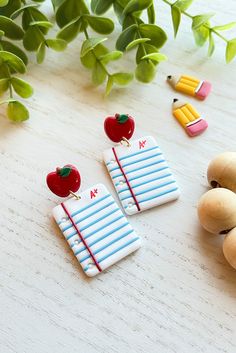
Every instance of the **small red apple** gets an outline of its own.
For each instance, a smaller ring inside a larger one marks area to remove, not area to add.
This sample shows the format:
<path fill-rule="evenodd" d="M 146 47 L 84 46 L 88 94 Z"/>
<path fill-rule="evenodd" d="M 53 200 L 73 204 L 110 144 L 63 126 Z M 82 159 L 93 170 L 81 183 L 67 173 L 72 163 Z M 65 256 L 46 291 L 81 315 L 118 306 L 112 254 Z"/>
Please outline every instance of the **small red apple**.
<path fill-rule="evenodd" d="M 105 132 L 110 139 L 114 142 L 118 142 L 122 141 L 122 138 L 126 138 L 128 141 L 132 136 L 134 131 L 135 125 L 134 119 L 129 115 L 127 114 L 115 114 L 115 116 L 110 116 L 105 119 L 104 124 L 104 128 Z"/>
<path fill-rule="evenodd" d="M 61 168 L 56 168 L 56 171 L 52 172 L 47 175 L 46 181 L 49 188 L 52 192 L 58 196 L 62 197 L 66 197 L 69 196 L 71 191 L 73 192 L 77 192 L 79 188 L 81 183 L 81 179 L 80 174 L 76 167 L 72 165 L 68 164 Z"/>

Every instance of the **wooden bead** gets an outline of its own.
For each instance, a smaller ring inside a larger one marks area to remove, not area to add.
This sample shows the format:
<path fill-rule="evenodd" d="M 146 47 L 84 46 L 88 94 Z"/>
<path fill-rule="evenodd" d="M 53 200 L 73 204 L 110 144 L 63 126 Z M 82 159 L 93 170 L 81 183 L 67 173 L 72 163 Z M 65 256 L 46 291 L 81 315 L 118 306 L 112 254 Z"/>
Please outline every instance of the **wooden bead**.
<path fill-rule="evenodd" d="M 226 236 L 223 243 L 223 252 L 225 257 L 231 266 L 236 269 L 236 228 L 235 228 L 231 230 Z"/>
<path fill-rule="evenodd" d="M 228 189 L 234 192 L 236 192 L 236 152 L 226 152 L 219 155 L 215 158 L 212 161 L 209 165 L 207 173 L 208 180 L 210 185 L 214 187 L 220 186 Z"/>
<path fill-rule="evenodd" d="M 236 227 L 236 195 L 231 191 L 224 188 L 217 188 L 209 191 L 203 195 L 200 199 L 198 206 L 198 214 L 200 222 L 205 229 L 212 233 L 221 234 L 225 234 L 229 230 Z"/>

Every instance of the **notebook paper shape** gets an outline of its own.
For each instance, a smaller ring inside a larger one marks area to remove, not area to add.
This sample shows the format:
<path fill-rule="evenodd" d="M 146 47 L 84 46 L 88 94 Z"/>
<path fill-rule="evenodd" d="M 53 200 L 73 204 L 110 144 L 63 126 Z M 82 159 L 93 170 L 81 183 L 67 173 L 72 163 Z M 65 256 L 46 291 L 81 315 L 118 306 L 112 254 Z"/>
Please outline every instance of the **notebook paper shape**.
<path fill-rule="evenodd" d="M 160 148 L 157 144 L 154 138 L 150 136 L 146 136 L 131 142 L 131 146 L 118 145 L 105 151 L 103 155 L 105 163 L 125 212 L 129 215 L 135 214 L 139 212 L 168 202 L 177 199 L 180 194 L 178 186 Z"/>
<path fill-rule="evenodd" d="M 103 184 L 97 184 L 86 190 L 80 194 L 81 199 L 71 198 L 67 200 L 53 209 L 53 215 L 59 227 L 86 275 L 90 277 L 94 276 L 136 250 L 141 246 L 141 239 L 136 233 L 111 195 Z"/>

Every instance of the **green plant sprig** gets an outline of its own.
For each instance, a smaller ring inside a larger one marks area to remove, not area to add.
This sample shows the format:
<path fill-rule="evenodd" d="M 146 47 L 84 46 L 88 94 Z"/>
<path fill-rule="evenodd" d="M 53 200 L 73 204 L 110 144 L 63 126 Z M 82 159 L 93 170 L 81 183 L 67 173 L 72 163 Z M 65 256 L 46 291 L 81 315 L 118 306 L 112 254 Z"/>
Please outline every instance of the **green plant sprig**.
<path fill-rule="evenodd" d="M 156 12 L 153 0 L 90 0 L 90 10 L 84 0 L 51 0 L 56 22 L 60 29 L 56 37 L 50 37 L 49 32 L 54 25 L 41 10 L 40 5 L 46 0 L 0 0 L 0 95 L 8 93 L 8 97 L 1 102 L 7 104 L 7 114 L 10 119 L 16 121 L 26 120 L 29 116 L 27 109 L 22 103 L 14 98 L 14 93 L 23 98 L 29 98 L 33 91 L 31 86 L 16 75 L 25 73 L 28 60 L 27 52 L 36 52 L 36 61 L 40 64 L 45 60 L 45 56 L 48 49 L 59 51 L 66 49 L 67 44 L 82 34 L 84 38 L 80 50 L 80 58 L 82 65 L 91 71 L 92 80 L 95 85 L 100 85 L 106 83 L 106 94 L 108 95 L 114 85 L 126 85 L 132 81 L 134 73 L 120 71 L 114 72 L 112 62 L 121 59 L 125 53 L 132 50 L 135 54 L 135 76 L 137 80 L 146 83 L 152 81 L 155 77 L 159 63 L 167 59 L 165 55 L 159 52 L 168 39 L 164 30 L 155 24 Z M 188 17 L 192 23 L 192 29 L 196 44 L 202 46 L 208 42 L 208 56 L 212 55 L 215 49 L 215 35 L 226 43 L 225 55 L 227 64 L 236 57 L 236 38 L 228 39 L 220 32 L 236 27 L 236 22 L 218 26 L 212 26 L 210 22 L 213 13 L 192 15 L 187 11 L 194 0 L 178 0 L 174 2 L 167 0 L 161 0 L 170 7 L 173 27 L 175 38 L 179 30 L 182 16 Z M 114 29 L 114 22 L 109 18 L 103 16 L 111 7 L 117 17 L 121 27 L 121 31 L 116 39 L 115 50 L 109 50 L 104 44 Z M 98 32 L 98 36 L 93 34 Z"/>
<path fill-rule="evenodd" d="M 92 71 L 92 80 L 95 85 L 100 85 L 106 81 L 106 95 L 109 94 L 114 84 L 123 85 L 127 85 L 133 78 L 133 73 L 119 72 L 111 73 L 107 66 L 112 61 L 122 58 L 122 52 L 117 50 L 111 51 L 103 44 L 107 39 L 106 37 L 90 37 L 88 30 L 89 27 L 94 31 L 100 34 L 107 35 L 111 33 L 114 29 L 114 25 L 113 21 L 105 17 L 95 16 L 90 13 L 84 1 L 77 2 L 76 7 L 72 6 L 76 0 L 72 0 L 69 2 L 62 2 L 59 6 L 56 12 L 56 16 L 57 24 L 62 27 L 57 36 L 57 38 L 65 40 L 69 42 L 75 39 L 79 33 L 83 33 L 85 38 L 85 39 L 81 47 L 80 58 L 83 65 Z M 75 8 L 77 12 L 77 17 L 75 17 Z M 68 15 L 65 17 L 65 13 Z"/>
<path fill-rule="evenodd" d="M 208 40 L 208 56 L 212 56 L 214 52 L 215 48 L 215 43 L 214 39 L 213 34 L 217 36 L 225 42 L 226 42 L 226 49 L 225 54 L 226 62 L 228 63 L 234 59 L 236 55 L 236 38 L 228 39 L 221 34 L 220 31 L 228 30 L 236 26 L 236 22 L 231 22 L 227 24 L 212 27 L 209 20 L 215 15 L 212 13 L 196 15 L 192 15 L 186 11 L 189 7 L 192 4 L 193 0 L 178 0 L 173 3 L 168 0 L 161 0 L 167 4 L 171 7 L 171 13 L 174 32 L 175 37 L 178 31 L 181 20 L 181 16 L 182 14 L 191 19 L 192 23 L 192 30 L 194 35 L 195 41 L 198 46 L 203 46 Z"/>

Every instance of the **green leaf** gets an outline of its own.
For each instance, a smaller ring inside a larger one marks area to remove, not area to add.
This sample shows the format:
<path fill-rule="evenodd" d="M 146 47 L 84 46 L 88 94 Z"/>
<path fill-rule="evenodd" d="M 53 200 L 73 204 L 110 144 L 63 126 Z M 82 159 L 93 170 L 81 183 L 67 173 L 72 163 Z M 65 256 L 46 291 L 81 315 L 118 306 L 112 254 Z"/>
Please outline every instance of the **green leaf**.
<path fill-rule="evenodd" d="M 127 28 L 121 33 L 116 42 L 116 46 L 117 50 L 124 51 L 130 42 L 132 42 L 135 38 L 137 32 L 138 26 L 135 24 L 134 24 Z"/>
<path fill-rule="evenodd" d="M 80 16 L 80 15 L 89 14 L 89 12 L 85 3 L 83 0 L 77 1 L 79 0 L 66 0 L 59 6 L 56 12 L 56 20 L 59 27 L 61 28 L 63 27 L 74 19 Z"/>
<path fill-rule="evenodd" d="M 24 98 L 28 98 L 33 95 L 33 90 L 32 86 L 25 81 L 21 79 L 16 77 L 12 77 L 11 79 L 11 83 L 14 89 L 14 90 L 20 97 Z"/>
<path fill-rule="evenodd" d="M 1 40 L 1 44 L 4 51 L 10 52 L 14 54 L 20 58 L 24 63 L 26 66 L 28 62 L 28 59 L 26 55 L 23 50 L 14 44 L 10 42 Z"/>
<path fill-rule="evenodd" d="M 107 81 L 105 94 L 107 97 L 110 93 L 112 89 L 113 85 L 113 78 L 112 76 L 108 76 L 108 80 Z"/>
<path fill-rule="evenodd" d="M 128 2 L 128 3 L 125 7 L 123 11 L 123 15 L 125 15 L 136 12 L 137 11 L 141 11 L 145 9 L 146 9 L 153 4 L 153 0 L 132 0 Z"/>
<path fill-rule="evenodd" d="M 141 44 L 138 48 L 136 55 L 136 60 L 137 64 L 142 60 L 143 56 L 148 55 L 146 54 L 157 53 L 158 51 L 158 49 L 154 46 L 147 43 L 143 43 L 142 47 Z M 156 64 L 156 62 L 153 63 Z"/>
<path fill-rule="evenodd" d="M 80 58 L 82 63 L 86 68 L 91 69 L 93 68 L 96 62 L 96 58 L 95 55 L 98 57 L 100 57 L 107 54 L 108 53 L 108 49 L 103 45 L 102 44 L 98 44 L 93 50 L 94 51 L 89 51 L 87 54 Z"/>
<path fill-rule="evenodd" d="M 230 22 L 230 23 L 223 25 L 216 26 L 211 29 L 218 31 L 216 30 L 221 31 L 228 30 L 236 26 L 236 22 Z"/>
<path fill-rule="evenodd" d="M 12 20 L 13 20 L 18 17 L 21 13 L 25 11 L 25 9 L 30 8 L 36 8 L 40 5 L 36 4 L 27 4 L 29 5 L 25 5 L 21 7 L 11 14 L 11 16 L 10 16 Z"/>
<path fill-rule="evenodd" d="M 4 31 L 6 37 L 11 38 L 9 39 L 19 40 L 23 38 L 24 34 L 24 32 L 20 26 L 19 26 L 15 23 L 11 19 L 4 16 L 0 16 L 0 27 L 2 31 Z"/>
<path fill-rule="evenodd" d="M 68 42 L 70 42 L 76 38 L 81 29 L 81 25 L 82 23 L 80 19 L 82 19 L 79 17 L 69 23 L 65 26 L 58 32 L 57 37 L 58 38 L 65 40 Z"/>
<path fill-rule="evenodd" d="M 150 42 L 149 43 L 159 49 L 160 48 L 163 46 L 167 39 L 167 36 L 163 29 L 155 25 L 151 24 L 142 24 L 140 25 L 139 26 L 139 30 L 141 34 L 142 37 L 146 38 L 150 38 Z"/>
<path fill-rule="evenodd" d="M 208 55 L 209 57 L 212 56 L 213 53 L 215 49 L 215 45 L 213 35 L 212 37 L 212 32 L 209 32 L 209 42 L 208 51 Z"/>
<path fill-rule="evenodd" d="M 179 8 L 180 7 L 178 7 L 174 5 L 175 6 L 171 6 L 171 12 L 172 20 L 174 31 L 174 36 L 176 37 L 179 27 L 181 20 L 181 12 Z"/>
<path fill-rule="evenodd" d="M 13 70 L 20 73 L 24 73 L 26 72 L 26 68 L 24 63 L 19 57 L 12 53 L 5 51 L 0 51 L 0 61 L 5 63 Z"/>
<path fill-rule="evenodd" d="M 105 81 L 107 74 L 104 68 L 99 61 L 96 61 L 92 71 L 92 80 L 95 85 L 99 85 L 103 83 Z"/>
<path fill-rule="evenodd" d="M 39 47 L 37 51 L 36 58 L 37 56 L 37 63 L 40 64 L 44 61 L 46 52 L 46 46 L 44 42 L 42 42 Z"/>
<path fill-rule="evenodd" d="M 138 24 L 137 25 L 144 23 L 141 19 L 137 17 L 132 15 L 133 14 L 128 14 L 130 15 L 125 16 L 122 24 L 122 31 L 134 24 Z"/>
<path fill-rule="evenodd" d="M 29 113 L 25 106 L 20 102 L 16 100 L 11 100 L 8 104 L 7 110 L 7 114 L 9 119 L 15 122 L 21 122 L 27 120 L 29 117 Z"/>
<path fill-rule="evenodd" d="M 56 51 L 61 51 L 65 50 L 67 46 L 67 42 L 65 40 L 57 38 L 53 39 L 47 39 L 45 42 L 46 45 L 52 49 Z"/>
<path fill-rule="evenodd" d="M 31 22 L 38 21 L 42 21 L 49 22 L 47 17 L 40 11 L 35 7 L 29 7 L 24 10 L 22 18 L 22 25 L 24 30 L 26 31 L 29 27 L 31 23 Z M 44 27 L 41 27 L 40 29 L 43 34 L 47 34 L 49 29 Z"/>
<path fill-rule="evenodd" d="M 140 61 L 140 62 L 137 66 L 135 71 L 135 75 L 137 80 L 144 83 L 148 83 L 152 81 L 154 79 L 156 72 L 156 68 L 154 64 L 149 60 L 142 60 L 144 61 Z"/>
<path fill-rule="evenodd" d="M 112 75 L 113 80 L 116 84 L 121 85 L 128 85 L 133 79 L 133 74 L 129 73 L 125 73 L 119 72 L 120 73 L 116 73 Z"/>
<path fill-rule="evenodd" d="M 39 28 L 35 26 L 30 26 L 26 31 L 23 40 L 23 44 L 26 50 L 31 51 L 37 51 L 39 47 L 40 44 L 45 41 L 44 37 L 42 33 L 39 29 Z"/>
<path fill-rule="evenodd" d="M 64 166 L 63 168 L 59 168 L 58 170 L 58 174 L 62 177 L 68 177 L 70 174 L 72 170 L 73 169 L 69 166 Z"/>
<path fill-rule="evenodd" d="M 91 8 L 92 12 L 98 15 L 101 15 L 105 13 L 111 6 L 113 2 L 113 0 L 109 0 L 103 1 L 105 0 L 92 0 L 91 3 Z"/>
<path fill-rule="evenodd" d="M 144 43 L 151 40 L 148 38 L 139 38 L 137 39 L 136 39 L 129 43 L 127 47 L 126 48 L 127 51 L 142 43 Z"/>
<path fill-rule="evenodd" d="M 55 10 L 55 8 L 60 6 L 65 0 L 51 0 L 52 3 L 54 8 Z"/>
<path fill-rule="evenodd" d="M 148 54 L 142 57 L 141 60 L 149 59 L 154 61 L 158 62 L 158 63 L 162 61 L 166 61 L 167 59 L 166 55 L 159 53 L 151 53 L 149 54 Z"/>
<path fill-rule="evenodd" d="M 1 15 L 8 17 L 10 17 L 11 14 L 15 11 L 20 8 L 22 4 L 21 1 L 22 0 L 9 0 L 7 5 L 1 8 Z"/>
<path fill-rule="evenodd" d="M 4 93 L 9 87 L 9 79 L 7 78 L 3 78 L 1 79 L 0 80 L 0 94 Z"/>
<path fill-rule="evenodd" d="M 195 30 L 199 29 L 199 28 L 207 22 L 208 22 L 209 19 L 213 16 L 214 16 L 214 13 L 208 13 L 210 14 L 197 15 L 193 17 L 192 24 L 192 29 Z"/>
<path fill-rule="evenodd" d="M 204 26 L 199 27 L 197 30 L 193 30 L 193 32 L 196 44 L 199 46 L 203 46 L 206 42 L 209 36 L 210 31 L 209 28 L 208 28 L 203 25 Z"/>
<path fill-rule="evenodd" d="M 53 27 L 53 24 L 51 22 L 47 21 L 32 21 L 30 24 L 30 26 L 37 26 L 41 28 L 45 28 L 49 29 Z"/>
<path fill-rule="evenodd" d="M 229 40 L 226 47 L 226 62 L 228 63 L 232 61 L 236 55 L 236 37 L 235 39 Z"/>
<path fill-rule="evenodd" d="M 152 2 L 151 6 L 149 6 L 147 10 L 148 20 L 149 24 L 154 24 L 155 22 L 155 12 L 154 5 Z"/>
<path fill-rule="evenodd" d="M 124 54 L 120 51 L 112 51 L 108 53 L 99 57 L 99 60 L 103 62 L 101 63 L 107 64 L 108 62 L 120 59 L 123 55 Z"/>
<path fill-rule="evenodd" d="M 175 2 L 174 5 L 175 6 L 177 6 L 180 10 L 182 12 L 187 10 L 193 2 L 193 0 L 179 0 Z"/>
<path fill-rule="evenodd" d="M 0 0 L 0 7 L 3 7 L 7 5 L 9 1 L 10 0 Z"/>
<path fill-rule="evenodd" d="M 107 40 L 107 38 L 89 38 L 84 41 L 81 48 L 81 52 L 80 56 L 82 57 L 86 55 L 89 51 L 93 50 L 97 45 L 102 43 L 103 42 Z"/>
<path fill-rule="evenodd" d="M 102 34 L 110 34 L 114 29 L 114 25 L 113 21 L 107 18 L 103 17 L 94 16 L 90 15 L 87 15 L 83 17 L 85 17 L 90 27 L 96 32 Z"/>

